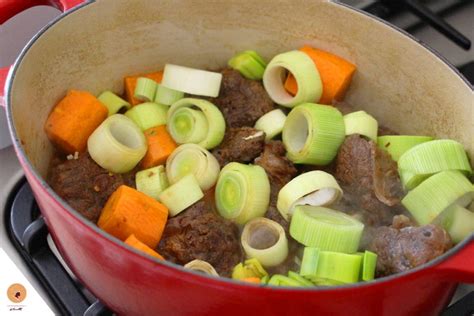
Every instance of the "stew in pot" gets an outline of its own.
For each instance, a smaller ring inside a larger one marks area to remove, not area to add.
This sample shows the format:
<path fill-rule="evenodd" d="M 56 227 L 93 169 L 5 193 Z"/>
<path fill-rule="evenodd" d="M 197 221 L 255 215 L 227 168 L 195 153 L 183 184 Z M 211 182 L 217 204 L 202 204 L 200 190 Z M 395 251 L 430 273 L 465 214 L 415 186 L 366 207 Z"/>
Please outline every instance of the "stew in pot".
<path fill-rule="evenodd" d="M 344 102 L 344 96 L 356 71 L 356 66 L 338 56 L 306 45 L 300 49 L 276 55 L 268 64 L 256 51 L 244 51 L 229 59 L 228 67 L 217 72 L 166 64 L 163 71 L 124 78 L 124 96 L 107 90 L 97 97 L 85 91 L 72 90 L 54 107 L 45 124 L 45 131 L 58 153 L 51 162 L 49 184 L 76 211 L 108 233 L 144 253 L 204 273 L 252 283 L 287 286 L 326 286 L 362 282 L 412 269 L 441 255 L 474 231 L 473 188 L 470 178 L 472 169 L 463 146 L 455 140 L 436 139 L 428 135 L 400 135 L 386 127 L 380 126 L 373 116 Z"/>

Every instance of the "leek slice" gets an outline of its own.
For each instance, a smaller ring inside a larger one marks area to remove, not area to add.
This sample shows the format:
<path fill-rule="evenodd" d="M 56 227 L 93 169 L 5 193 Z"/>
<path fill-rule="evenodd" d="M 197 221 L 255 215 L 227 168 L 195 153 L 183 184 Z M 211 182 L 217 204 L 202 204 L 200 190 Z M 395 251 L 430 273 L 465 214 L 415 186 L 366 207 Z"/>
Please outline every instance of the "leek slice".
<path fill-rule="evenodd" d="M 345 128 L 342 114 L 335 108 L 330 106 L 308 103 L 295 107 L 289 114 L 286 120 L 283 130 L 282 139 L 286 149 L 288 158 L 294 163 L 324 165 L 329 164 L 335 157 L 340 146 L 345 138 Z"/>
<path fill-rule="evenodd" d="M 311 171 L 302 174 L 294 178 L 289 182 L 279 191 L 277 203 L 277 208 L 282 216 L 288 221 L 293 213 L 295 206 L 300 205 L 326 206 L 334 203 L 339 200 L 343 193 L 343 192 L 335 179 L 331 174 L 321 171 Z"/>
<path fill-rule="evenodd" d="M 138 77 L 136 87 L 134 93 L 134 98 L 141 101 L 146 102 L 153 102 L 157 88 L 157 84 L 154 80 L 144 77 Z"/>
<path fill-rule="evenodd" d="M 221 73 L 212 72 L 170 64 L 165 64 L 161 85 L 170 89 L 190 94 L 211 97 L 217 97 L 219 93 L 222 77 Z"/>
<path fill-rule="evenodd" d="M 196 143 L 207 149 L 211 149 L 219 145 L 223 141 L 226 126 L 223 115 L 217 107 L 208 101 L 194 98 L 185 98 L 176 102 L 169 108 L 168 115 L 168 123 L 167 128 L 174 140 L 179 143 L 183 143 L 182 135 L 193 135 L 188 139 L 184 139 L 188 142 Z M 179 113 L 180 118 L 175 118 L 175 113 L 182 109 L 188 109 L 193 112 L 184 111 Z M 203 128 L 201 118 L 205 118 L 207 128 Z M 182 124 L 182 126 L 175 126 L 175 124 Z M 195 113 L 202 113 L 202 116 Z M 191 130 L 188 131 L 188 125 Z"/>
<path fill-rule="evenodd" d="M 372 116 L 368 114 L 364 111 L 353 112 L 348 114 L 344 116 L 345 130 L 345 134 L 348 135 L 357 134 L 368 137 L 368 138 L 374 140 L 372 141 L 377 141 L 378 126 L 378 122 Z"/>
<path fill-rule="evenodd" d="M 228 65 L 232 68 L 240 72 L 245 78 L 253 80 L 260 80 L 263 78 L 263 74 L 265 70 L 266 64 L 262 57 L 255 51 L 248 50 L 237 54 L 228 61 Z"/>
<path fill-rule="evenodd" d="M 413 147 L 422 143 L 427 142 L 433 140 L 433 138 L 428 136 L 417 136 L 395 135 L 388 135 L 384 136 L 378 136 L 377 141 L 378 147 L 382 149 L 387 151 L 391 156 L 394 161 L 398 161 L 401 155 Z"/>
<path fill-rule="evenodd" d="M 331 285 L 353 283 L 358 282 L 362 264 L 362 256 L 358 254 L 350 254 L 328 251 L 322 251 L 316 248 L 310 247 L 305 247 L 303 257 L 300 275 L 309 279 L 319 285 Z"/>
<path fill-rule="evenodd" d="M 263 168 L 257 165 L 247 165 L 235 162 L 231 162 L 224 167 L 221 171 L 217 182 L 215 194 L 216 206 L 220 215 L 237 223 L 242 225 L 254 218 L 263 216 L 268 208 L 270 197 L 270 185 L 267 174 Z"/>
<path fill-rule="evenodd" d="M 266 68 L 263 77 L 263 84 L 268 94 L 273 101 L 278 104 L 290 108 L 306 102 L 318 102 L 322 93 L 322 83 L 319 72 L 311 58 L 306 54 L 300 51 L 295 50 L 280 54 L 274 57 L 270 62 Z M 283 79 L 288 71 L 292 73 L 297 83 L 298 91 L 295 97 L 288 93 L 284 87 Z"/>
<path fill-rule="evenodd" d="M 270 279 L 269 275 L 265 275 L 265 276 L 261 278 L 261 280 L 260 284 L 266 285 Z"/>
<path fill-rule="evenodd" d="M 160 84 L 158 84 L 156 93 L 154 101 L 159 104 L 170 105 L 183 98 L 184 97 L 184 93 L 183 92 L 174 90 L 166 87 Z"/>
<path fill-rule="evenodd" d="M 286 120 L 286 116 L 282 110 L 278 109 L 269 112 L 260 117 L 256 122 L 254 127 L 259 130 L 263 131 L 265 134 L 265 138 L 267 141 L 273 138 L 282 132 Z"/>
<path fill-rule="evenodd" d="M 237 264 L 233 269 L 232 275 L 232 279 L 237 279 L 237 280 L 245 278 L 254 277 L 263 278 L 268 276 L 267 272 L 256 258 L 252 258 L 244 261 L 246 262 Z"/>
<path fill-rule="evenodd" d="M 296 281 L 305 286 L 314 286 L 314 284 L 310 281 L 301 276 L 298 273 L 291 271 L 288 272 L 288 277 Z"/>
<path fill-rule="evenodd" d="M 288 257 L 288 241 L 283 227 L 278 223 L 267 218 L 259 217 L 251 220 L 245 225 L 241 236 L 241 241 L 242 247 L 248 258 L 256 258 L 263 266 L 268 267 L 276 266 L 283 262 Z"/>
<path fill-rule="evenodd" d="M 344 213 L 323 207 L 301 205 L 296 207 L 290 225 L 290 235 L 296 240 L 306 246 L 319 248 L 320 250 L 335 251 L 349 253 L 353 253 L 357 251 L 364 226 L 361 222 Z"/>
<path fill-rule="evenodd" d="M 302 283 L 298 280 L 279 274 L 274 274 L 270 279 L 267 284 L 269 285 L 278 286 L 283 286 L 300 287 L 304 287 L 308 286 L 307 283 Z"/>
<path fill-rule="evenodd" d="M 135 177 L 136 185 L 137 190 L 157 200 L 160 193 L 169 186 L 168 181 L 166 175 L 164 166 L 160 165 L 160 166 L 153 167 L 148 169 L 142 170 L 136 173 Z"/>
<path fill-rule="evenodd" d="M 398 165 L 400 177 L 405 188 L 410 190 L 414 188 L 427 178 L 440 171 L 455 170 L 461 171 L 466 175 L 470 175 L 472 171 L 466 152 L 461 144 L 453 140 L 436 140 L 425 142 L 414 147 L 407 151 L 399 158 Z"/>
<path fill-rule="evenodd" d="M 420 225 L 425 225 L 430 223 L 441 213 L 452 205 L 456 204 L 466 208 L 473 200 L 474 192 L 472 184 L 463 174 L 458 171 L 443 171 L 432 176 L 423 182 L 405 196 L 401 202 L 408 210 Z"/>
<path fill-rule="evenodd" d="M 356 253 L 361 256 L 362 260 L 362 266 L 361 266 L 359 279 L 365 281 L 369 281 L 374 279 L 376 266 L 377 258 L 377 254 L 367 250 L 363 253 Z"/>
<path fill-rule="evenodd" d="M 202 191 L 199 186 L 198 182 L 193 174 L 189 174 L 177 182 L 170 186 L 159 194 L 159 200 L 169 209 L 169 213 L 170 217 L 175 216 L 187 208 L 201 199 L 204 195 Z"/>
<path fill-rule="evenodd" d="M 184 268 L 192 270 L 206 274 L 215 276 L 219 276 L 217 272 L 213 266 L 207 262 L 202 260 L 196 259 L 191 261 L 184 265 Z"/>
<path fill-rule="evenodd" d="M 163 125 L 167 123 L 167 115 L 168 107 L 164 105 L 150 102 L 146 102 L 135 106 L 128 110 L 125 114 L 128 118 L 132 119 L 139 128 L 143 131 L 148 129 L 159 125 Z"/>
<path fill-rule="evenodd" d="M 460 206 L 461 205 L 454 204 L 437 217 L 433 222 L 438 225 L 443 227 L 449 234 L 451 238 L 454 243 L 458 243 L 468 236 L 474 233 L 474 213 L 465 208 Z"/>
<path fill-rule="evenodd" d="M 110 91 L 104 91 L 98 96 L 98 100 L 104 104 L 107 107 L 108 111 L 108 116 L 110 116 L 119 112 L 122 108 L 128 109 L 131 107 L 130 103 L 121 98 L 112 92 Z"/>
<path fill-rule="evenodd" d="M 169 121 L 169 129 L 170 133 L 175 141 L 180 144 L 189 143 L 198 143 L 203 140 L 206 136 L 208 131 L 208 123 L 205 116 L 202 111 L 192 109 L 183 107 L 178 109 L 170 116 Z"/>
<path fill-rule="evenodd" d="M 217 159 L 208 151 L 199 145 L 193 144 L 184 144 L 175 149 L 172 154 L 168 158 L 166 164 L 166 173 L 170 183 L 174 184 L 186 175 L 190 174 L 194 174 L 202 190 L 205 191 L 211 188 L 217 181 L 220 169 Z"/>
<path fill-rule="evenodd" d="M 144 156 L 147 150 L 147 145 L 145 137 L 140 128 L 136 126 L 134 122 L 125 116 L 120 114 L 114 114 L 102 122 L 96 130 L 92 133 L 88 139 L 87 145 L 88 151 L 94 161 L 103 168 L 111 172 L 118 173 L 124 173 L 133 169 Z"/>

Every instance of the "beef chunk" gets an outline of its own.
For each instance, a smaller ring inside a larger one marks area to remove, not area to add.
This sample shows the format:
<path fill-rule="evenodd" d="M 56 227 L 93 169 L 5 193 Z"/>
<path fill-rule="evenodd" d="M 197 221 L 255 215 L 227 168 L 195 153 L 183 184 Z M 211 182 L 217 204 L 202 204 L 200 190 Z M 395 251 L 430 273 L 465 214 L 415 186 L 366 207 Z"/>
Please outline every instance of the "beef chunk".
<path fill-rule="evenodd" d="M 365 139 L 358 135 L 351 135 L 344 141 L 339 150 L 336 160 L 335 175 L 344 192 L 343 198 L 339 203 L 337 207 L 351 214 L 357 214 L 364 223 L 371 226 L 389 225 L 392 221 L 393 216 L 398 214 L 407 213 L 400 202 L 403 192 L 397 170 L 397 165 L 385 151 L 379 149 L 374 142 Z"/>
<path fill-rule="evenodd" d="M 54 191 L 68 203 L 72 207 L 92 222 L 96 223 L 100 215 L 101 211 L 111 194 L 121 185 L 126 185 L 131 187 L 135 187 L 134 172 L 123 174 L 114 174 L 102 168 L 94 162 L 88 153 L 84 153 L 79 155 L 78 159 L 66 160 L 52 166 L 50 172 L 49 182 Z"/>
<path fill-rule="evenodd" d="M 216 270 L 220 276 L 230 276 L 233 267 L 242 260 L 242 252 L 240 247 L 238 226 L 226 220 L 210 210 L 210 206 L 204 201 L 200 201 L 175 217 L 169 219 L 165 228 L 162 238 L 158 247 L 158 252 L 168 260 L 183 265 L 195 259 L 199 259 L 209 262 Z"/>
<path fill-rule="evenodd" d="M 357 186 L 363 191 L 373 191 L 378 200 L 388 206 L 392 206 L 398 203 L 403 193 L 397 169 L 397 164 L 393 161 L 388 153 L 378 148 L 374 142 L 365 139 L 358 135 L 350 135 L 344 142 L 339 150 L 336 162 L 336 177 L 344 184 L 351 186 Z"/>
<path fill-rule="evenodd" d="M 213 155 L 217 158 L 221 167 L 230 162 L 235 162 L 246 163 L 250 162 L 262 152 L 265 144 L 265 135 L 262 131 L 249 127 L 243 127 L 239 128 L 231 128 L 226 132 L 224 140 L 217 148 L 212 151 Z"/>
<path fill-rule="evenodd" d="M 401 272 L 408 270 L 423 264 L 441 255 L 451 247 L 451 240 L 448 233 L 440 227 L 431 224 L 419 227 L 409 226 L 409 221 L 405 218 L 395 217 L 392 227 L 380 227 L 376 229 L 373 239 L 368 248 L 369 251 L 375 252 L 378 256 L 376 271 L 378 276 L 384 276 Z"/>
<path fill-rule="evenodd" d="M 221 72 L 223 76 L 222 83 L 218 97 L 211 100 L 222 112 L 228 127 L 233 127 L 254 126 L 256 120 L 264 114 L 274 109 L 274 105 L 264 88 L 261 82 L 244 78 L 239 72 L 231 69 L 225 69 Z"/>
<path fill-rule="evenodd" d="M 259 157 L 255 159 L 255 164 L 259 165 L 264 168 L 269 178 L 271 187 L 271 196 L 270 205 L 276 206 L 277 199 L 280 189 L 294 177 L 296 176 L 297 171 L 292 162 L 285 157 L 286 152 L 282 142 L 280 141 L 271 141 L 266 144 L 263 152 Z"/>

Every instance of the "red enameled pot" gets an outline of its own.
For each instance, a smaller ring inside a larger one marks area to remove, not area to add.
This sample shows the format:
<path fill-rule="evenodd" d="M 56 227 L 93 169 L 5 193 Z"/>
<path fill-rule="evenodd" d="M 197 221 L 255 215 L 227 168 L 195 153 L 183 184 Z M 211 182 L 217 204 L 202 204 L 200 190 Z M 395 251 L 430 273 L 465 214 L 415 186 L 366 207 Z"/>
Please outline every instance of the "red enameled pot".
<path fill-rule="evenodd" d="M 256 49 L 268 59 L 277 53 L 308 44 L 333 52 L 355 63 L 359 67 L 346 98 L 347 102 L 374 115 L 381 123 L 405 134 L 425 134 L 456 139 L 463 143 L 472 159 L 474 153 L 472 115 L 472 88 L 457 71 L 434 52 L 406 34 L 369 15 L 334 2 L 301 0 L 263 1 L 206 1 L 100 0 L 83 3 L 79 0 L 2 0 L 0 4 L 0 24 L 17 13 L 33 5 L 48 4 L 63 10 L 63 14 L 40 31 L 26 46 L 13 67 L 0 71 L 0 86 L 5 82 L 4 97 L 10 129 L 16 151 L 53 238 L 66 261 L 83 284 L 104 303 L 120 315 L 187 315 L 223 313 L 227 315 L 280 314 L 363 315 L 437 315 L 449 302 L 458 282 L 474 282 L 474 235 L 470 237 L 434 261 L 404 273 L 357 285 L 312 289 L 277 288 L 247 285 L 186 271 L 181 267 L 144 256 L 103 232 L 80 216 L 55 194 L 45 180 L 52 149 L 43 131 L 43 124 L 51 108 L 71 88 L 88 90 L 96 94 L 103 90 L 123 91 L 122 80 L 124 75 L 161 69 L 166 62 L 201 68 L 215 68 L 224 66 L 228 58 L 241 49 Z"/>

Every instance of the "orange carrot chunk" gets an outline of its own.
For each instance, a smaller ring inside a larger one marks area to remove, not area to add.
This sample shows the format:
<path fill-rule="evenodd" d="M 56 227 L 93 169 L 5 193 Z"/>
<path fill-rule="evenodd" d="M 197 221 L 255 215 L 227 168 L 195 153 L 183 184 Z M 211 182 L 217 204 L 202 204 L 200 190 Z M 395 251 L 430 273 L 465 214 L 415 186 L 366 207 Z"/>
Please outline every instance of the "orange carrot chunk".
<path fill-rule="evenodd" d="M 161 83 L 161 82 L 163 75 L 163 71 L 160 71 L 156 72 L 142 75 L 128 76 L 124 77 L 125 94 L 127 101 L 133 106 L 138 104 L 141 103 L 141 102 L 133 97 L 137 82 L 138 78 L 141 77 L 145 77 L 153 80 L 157 82 L 157 83 Z"/>
<path fill-rule="evenodd" d="M 100 228 L 123 241 L 133 234 L 146 245 L 154 249 L 158 244 L 160 240 L 167 220 L 168 210 L 165 206 L 147 195 L 125 185 L 121 185 L 110 197 L 102 211 L 97 224 Z"/>
<path fill-rule="evenodd" d="M 258 285 L 261 281 L 260 278 L 256 277 L 249 277 L 241 279 L 241 281 L 252 283 L 257 283 Z"/>
<path fill-rule="evenodd" d="M 139 240 L 138 240 L 134 234 L 131 234 L 125 241 L 125 243 L 136 249 L 146 253 L 150 255 L 159 259 L 164 260 L 164 258 L 157 252 L 149 247 L 145 244 Z"/>
<path fill-rule="evenodd" d="M 141 162 L 141 166 L 146 169 L 159 165 L 164 164 L 169 156 L 177 147 L 177 145 L 170 135 L 166 129 L 166 125 L 162 125 L 153 127 L 143 131 L 147 141 L 148 148 L 147 152 Z"/>
<path fill-rule="evenodd" d="M 322 95 L 318 103 L 323 104 L 331 104 L 333 100 L 340 101 L 343 99 L 352 79 L 352 77 L 356 70 L 356 66 L 343 59 L 342 58 L 328 52 L 308 46 L 303 46 L 300 50 L 312 58 L 319 72 L 322 81 L 323 89 Z M 285 82 L 285 89 L 289 92 L 294 95 L 297 93 L 297 83 L 293 76 L 289 74 Z"/>
<path fill-rule="evenodd" d="M 49 115 L 44 127 L 46 134 L 50 140 L 57 148 L 65 153 L 72 154 L 76 152 L 82 152 L 86 150 L 88 138 L 97 127 L 107 118 L 108 110 L 97 98 L 88 92 L 82 91 L 70 90 L 64 98 L 57 104 Z"/>

